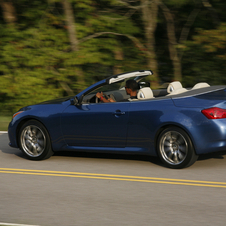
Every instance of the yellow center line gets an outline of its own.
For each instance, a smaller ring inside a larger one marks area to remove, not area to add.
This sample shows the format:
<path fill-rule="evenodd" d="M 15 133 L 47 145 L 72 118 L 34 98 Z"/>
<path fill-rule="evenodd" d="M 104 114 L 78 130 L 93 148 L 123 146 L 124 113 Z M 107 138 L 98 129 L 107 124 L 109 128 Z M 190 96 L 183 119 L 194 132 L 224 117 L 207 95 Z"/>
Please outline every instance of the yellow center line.
<path fill-rule="evenodd" d="M 157 183 L 164 184 L 185 185 L 194 186 L 211 187 L 226 188 L 226 182 L 201 181 L 195 180 L 176 179 L 166 178 L 147 177 L 135 176 L 117 175 L 105 174 L 89 173 L 73 172 L 59 171 L 37 170 L 22 169 L 4 168 L 0 168 L 0 173 L 16 174 L 29 175 L 53 176 L 63 177 L 80 178 L 100 179 L 111 180 L 125 181 L 140 182 Z"/>

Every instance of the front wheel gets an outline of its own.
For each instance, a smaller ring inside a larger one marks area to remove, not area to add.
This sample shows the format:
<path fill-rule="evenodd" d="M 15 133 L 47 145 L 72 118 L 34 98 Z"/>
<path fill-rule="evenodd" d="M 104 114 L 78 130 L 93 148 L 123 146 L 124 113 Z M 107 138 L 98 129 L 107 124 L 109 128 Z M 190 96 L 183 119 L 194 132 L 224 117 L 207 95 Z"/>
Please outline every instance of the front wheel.
<path fill-rule="evenodd" d="M 45 127 L 39 122 L 35 120 L 28 120 L 21 128 L 19 134 L 19 144 L 20 148 L 24 153 L 27 157 L 28 159 L 35 160 L 41 160 L 49 158 L 53 153 L 53 152 L 51 148 L 51 144 L 49 136 L 47 131 Z"/>
<path fill-rule="evenodd" d="M 157 143 L 157 149 L 158 155 L 163 163 L 168 167 L 176 169 L 184 168 L 189 166 L 191 165 L 197 160 L 198 156 L 195 152 L 190 138 L 185 131 L 179 128 L 175 127 L 168 127 L 160 133 Z"/>

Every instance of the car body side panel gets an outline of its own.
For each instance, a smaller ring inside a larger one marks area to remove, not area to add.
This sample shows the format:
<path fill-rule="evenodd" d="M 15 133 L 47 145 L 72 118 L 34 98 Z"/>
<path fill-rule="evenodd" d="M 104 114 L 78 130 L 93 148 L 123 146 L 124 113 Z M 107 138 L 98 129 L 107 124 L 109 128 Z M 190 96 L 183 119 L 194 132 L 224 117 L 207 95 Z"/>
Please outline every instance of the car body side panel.
<path fill-rule="evenodd" d="M 193 143 L 195 150 L 197 154 L 201 154 L 226 149 L 226 119 L 218 120 L 210 120 L 205 117 L 201 112 L 200 108 L 194 108 L 176 107 L 171 99 L 158 101 L 154 99 L 150 101 L 133 102 L 130 107 L 129 119 L 128 126 L 128 135 L 127 146 L 150 147 L 147 149 L 151 155 L 156 155 L 155 142 L 157 138 L 156 135 L 159 130 L 168 126 L 176 126 L 181 128 L 188 133 Z M 185 101 L 190 101 L 188 97 Z"/>
<path fill-rule="evenodd" d="M 222 150 L 226 150 L 226 119 L 208 119 L 200 111 L 207 108 L 216 107 L 226 109 L 226 91 L 224 86 L 219 89 L 203 94 L 196 95 L 192 97 L 182 98 L 173 98 L 175 105 L 180 108 L 187 114 L 192 111 L 195 111 L 196 108 L 200 113 L 196 117 L 191 115 L 191 119 L 195 122 L 190 130 L 191 136 L 193 135 L 197 153 L 199 154 L 213 152 Z"/>
<path fill-rule="evenodd" d="M 176 109 L 171 99 L 158 101 L 158 100 L 153 99 L 146 101 L 133 101 L 130 107 L 129 116 L 127 142 L 127 146 L 130 147 L 136 146 L 139 147 L 147 147 L 147 151 L 152 155 L 156 155 L 155 146 L 154 144 L 155 140 L 155 135 L 158 129 L 164 122 L 162 118 L 166 115 L 168 111 L 173 108 Z"/>
<path fill-rule="evenodd" d="M 128 118 L 128 110 L 131 102 L 119 103 L 114 103 L 85 104 L 78 106 L 69 105 L 62 114 L 62 129 L 64 136 L 64 138 L 68 146 L 75 146 L 98 147 L 119 147 L 124 148 L 126 145 L 126 137 Z"/>
<path fill-rule="evenodd" d="M 182 127 L 188 134 L 192 140 L 195 150 L 197 154 L 201 154 L 218 151 L 221 150 L 226 149 L 226 123 L 225 125 L 226 120 L 225 119 L 221 120 L 212 120 L 208 119 L 201 113 L 201 109 L 199 108 L 180 108 L 180 110 L 178 114 L 178 118 L 175 118 L 175 122 L 179 123 Z"/>
<path fill-rule="evenodd" d="M 50 104 L 40 104 L 26 107 L 21 110 L 25 111 L 15 117 L 10 123 L 8 129 L 8 134 L 10 141 L 10 146 L 14 147 L 18 147 L 17 136 L 19 131 L 18 126 L 25 121 L 33 119 L 38 121 L 42 123 L 46 128 L 49 133 L 52 144 L 52 147 L 54 151 L 60 150 L 65 144 L 62 133 L 60 123 L 61 116 L 61 112 L 69 105 L 70 105 L 70 100 L 66 101 L 64 101 L 53 104 L 49 103 Z"/>

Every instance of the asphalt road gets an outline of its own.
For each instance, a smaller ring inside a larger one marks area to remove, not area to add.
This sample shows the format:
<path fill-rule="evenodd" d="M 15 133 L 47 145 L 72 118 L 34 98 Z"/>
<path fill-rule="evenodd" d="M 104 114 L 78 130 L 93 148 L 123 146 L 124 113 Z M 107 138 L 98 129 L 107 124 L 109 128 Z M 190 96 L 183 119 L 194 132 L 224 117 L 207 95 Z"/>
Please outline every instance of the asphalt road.
<path fill-rule="evenodd" d="M 226 218 L 226 152 L 203 156 L 192 166 L 186 169 L 174 170 L 163 167 L 157 158 L 149 158 L 138 156 L 128 156 L 76 153 L 60 153 L 44 161 L 31 161 L 24 158 L 20 151 L 9 147 L 7 134 L 0 134 L 0 222 L 47 226 L 125 226 L 133 226 L 178 225 L 182 226 L 219 225 L 225 226 Z"/>

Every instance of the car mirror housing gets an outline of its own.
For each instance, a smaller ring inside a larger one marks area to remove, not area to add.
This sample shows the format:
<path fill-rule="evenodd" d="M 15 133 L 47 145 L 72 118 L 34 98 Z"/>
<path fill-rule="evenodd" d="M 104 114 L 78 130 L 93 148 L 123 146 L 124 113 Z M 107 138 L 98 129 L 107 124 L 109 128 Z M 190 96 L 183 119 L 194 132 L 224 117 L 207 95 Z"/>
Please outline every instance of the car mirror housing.
<path fill-rule="evenodd" d="M 76 95 L 74 99 L 71 99 L 71 104 L 74 105 L 79 105 L 79 102 L 77 97 Z"/>

